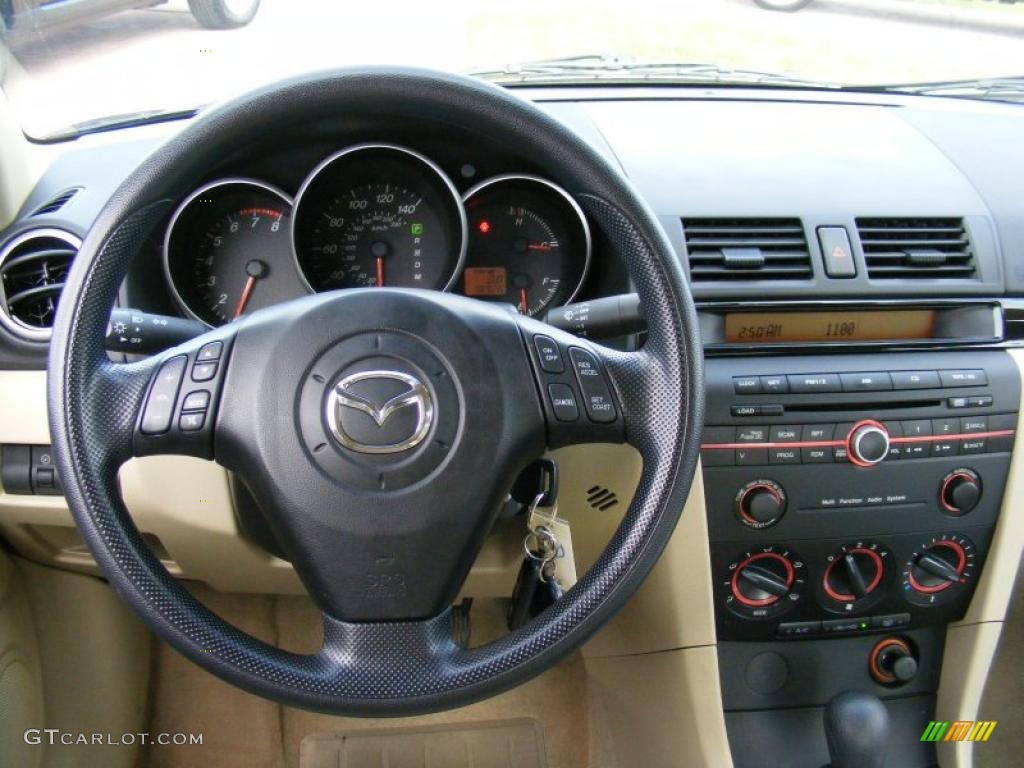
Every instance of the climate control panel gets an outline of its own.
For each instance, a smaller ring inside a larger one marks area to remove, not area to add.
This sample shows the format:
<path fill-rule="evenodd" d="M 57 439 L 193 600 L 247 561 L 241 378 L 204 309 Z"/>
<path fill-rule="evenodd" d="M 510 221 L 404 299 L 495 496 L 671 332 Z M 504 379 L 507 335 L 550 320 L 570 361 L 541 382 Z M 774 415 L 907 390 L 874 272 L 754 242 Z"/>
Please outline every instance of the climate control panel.
<path fill-rule="evenodd" d="M 941 625 L 962 618 L 973 593 L 999 513 L 1017 429 L 1020 383 L 1015 364 L 1001 351 L 972 351 L 816 358 L 712 358 L 707 363 L 708 405 L 702 455 L 719 636 L 723 640 L 772 640 L 859 634 Z M 816 370 L 836 370 L 839 374 L 896 369 L 971 371 L 969 377 L 916 377 L 921 386 L 900 391 L 809 392 L 736 386 L 737 381 L 800 377 Z M 888 648 L 879 657 L 880 675 L 893 675 L 899 649 Z"/>

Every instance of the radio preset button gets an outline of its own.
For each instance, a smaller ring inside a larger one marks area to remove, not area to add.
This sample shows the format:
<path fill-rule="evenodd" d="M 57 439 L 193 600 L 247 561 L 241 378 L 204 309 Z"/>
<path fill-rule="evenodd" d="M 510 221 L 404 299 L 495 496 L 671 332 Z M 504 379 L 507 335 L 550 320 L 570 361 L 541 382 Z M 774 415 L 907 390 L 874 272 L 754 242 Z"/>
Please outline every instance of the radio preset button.
<path fill-rule="evenodd" d="M 951 435 L 957 434 L 960 430 L 960 420 L 955 418 L 946 418 L 942 419 L 933 419 L 931 423 L 932 434 L 936 436 Z"/>
<path fill-rule="evenodd" d="M 901 422 L 904 437 L 927 437 L 932 435 L 932 424 L 930 420 L 924 419 Z"/>
<path fill-rule="evenodd" d="M 972 454 L 985 453 L 987 449 L 987 441 L 983 438 L 964 438 L 960 444 L 960 454 Z"/>
<path fill-rule="evenodd" d="M 964 417 L 959 420 L 959 429 L 961 433 L 966 434 L 983 432 L 987 432 L 989 428 L 987 418 L 983 416 L 974 416 L 972 417 Z"/>

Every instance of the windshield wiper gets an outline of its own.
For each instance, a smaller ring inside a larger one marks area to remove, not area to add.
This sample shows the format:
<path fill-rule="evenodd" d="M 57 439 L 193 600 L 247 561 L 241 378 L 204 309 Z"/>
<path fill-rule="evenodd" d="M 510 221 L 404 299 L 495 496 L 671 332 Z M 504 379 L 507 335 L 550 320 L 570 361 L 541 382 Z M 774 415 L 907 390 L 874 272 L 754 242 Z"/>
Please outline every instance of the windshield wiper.
<path fill-rule="evenodd" d="M 472 75 L 501 84 L 563 84 L 575 82 L 629 83 L 640 81 L 692 83 L 776 85 L 781 86 L 841 89 L 841 84 L 813 80 L 777 73 L 743 69 L 734 69 L 710 63 L 645 61 L 603 55 L 582 55 L 578 56 L 509 64 L 497 69 L 473 71 Z"/>
<path fill-rule="evenodd" d="M 190 118 L 194 116 L 203 107 L 193 107 L 184 109 L 146 110 L 112 115 L 79 122 L 33 140 L 39 143 L 51 143 L 72 140 L 88 134 Z"/>
<path fill-rule="evenodd" d="M 1024 102 L 1024 76 L 1010 76 L 924 83 L 895 84 L 875 87 L 869 90 L 937 96 L 998 100 L 1010 102 Z"/>

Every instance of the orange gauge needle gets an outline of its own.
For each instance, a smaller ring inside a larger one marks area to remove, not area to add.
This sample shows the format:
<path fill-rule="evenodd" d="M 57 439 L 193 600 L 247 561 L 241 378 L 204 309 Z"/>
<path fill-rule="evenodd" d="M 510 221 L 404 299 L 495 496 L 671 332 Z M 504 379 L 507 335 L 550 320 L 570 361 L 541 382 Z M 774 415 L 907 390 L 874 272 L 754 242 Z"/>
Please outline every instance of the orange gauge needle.
<path fill-rule="evenodd" d="M 376 283 L 377 287 L 383 287 L 385 283 L 384 276 L 384 257 L 378 256 L 376 260 Z"/>
<path fill-rule="evenodd" d="M 233 314 L 233 318 L 239 318 L 245 310 L 258 280 L 267 274 L 267 267 L 265 263 L 257 259 L 252 259 L 246 265 L 247 280 L 244 287 Z"/>
<path fill-rule="evenodd" d="M 247 279 L 244 288 L 234 311 L 233 318 L 237 318 L 242 315 L 254 289 L 257 278 L 251 275 Z"/>
<path fill-rule="evenodd" d="M 548 251 L 552 250 L 552 246 L 546 243 L 539 243 L 537 244 L 528 244 L 527 247 L 528 250 L 543 251 Z"/>
<path fill-rule="evenodd" d="M 528 314 L 529 305 L 528 302 L 528 296 L 526 288 L 521 288 L 520 291 L 520 307 L 519 307 L 521 314 Z"/>

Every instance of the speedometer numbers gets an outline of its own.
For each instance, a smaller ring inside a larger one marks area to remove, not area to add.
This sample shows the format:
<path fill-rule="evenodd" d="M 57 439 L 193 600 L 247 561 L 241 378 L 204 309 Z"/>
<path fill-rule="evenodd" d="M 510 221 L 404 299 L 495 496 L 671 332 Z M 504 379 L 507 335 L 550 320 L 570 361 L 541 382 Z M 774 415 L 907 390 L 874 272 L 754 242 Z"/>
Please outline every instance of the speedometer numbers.
<path fill-rule="evenodd" d="M 383 286 L 443 289 L 450 287 L 462 265 L 465 251 L 465 214 L 453 185 L 438 167 L 414 151 L 391 145 L 363 145 L 341 151 L 321 163 L 305 182 L 297 197 L 294 233 L 295 251 L 299 266 L 312 291 L 321 291 L 342 288 Z"/>
<path fill-rule="evenodd" d="M 585 278 L 589 265 L 591 245 L 587 221 L 575 201 L 561 188 L 541 178 L 517 175 L 496 177 L 483 182 L 468 193 L 465 200 L 469 222 L 469 246 L 460 291 L 469 297 L 514 304 L 522 314 L 540 315 L 550 307 L 572 301 Z"/>

